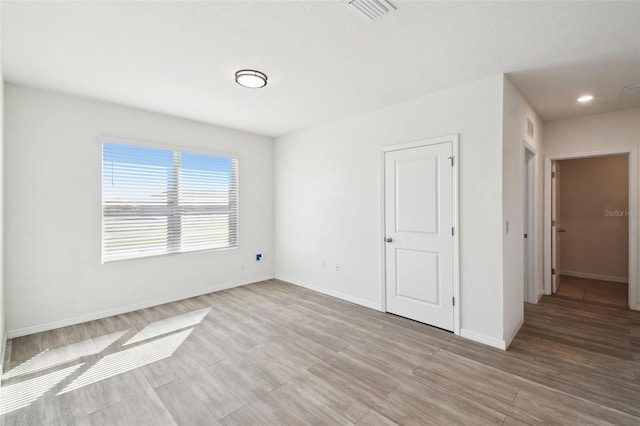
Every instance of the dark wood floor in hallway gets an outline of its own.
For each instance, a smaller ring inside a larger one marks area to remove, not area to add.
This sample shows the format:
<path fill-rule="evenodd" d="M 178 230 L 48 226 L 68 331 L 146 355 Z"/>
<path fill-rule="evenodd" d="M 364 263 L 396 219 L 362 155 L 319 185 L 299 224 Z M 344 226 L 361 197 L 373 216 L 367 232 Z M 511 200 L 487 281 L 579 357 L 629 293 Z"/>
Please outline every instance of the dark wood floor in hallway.
<path fill-rule="evenodd" d="M 628 283 L 623 283 L 589 279 L 577 277 L 560 275 L 558 278 L 558 289 L 556 295 L 573 299 L 583 300 L 591 303 L 607 305 L 622 308 L 628 307 Z"/>
<path fill-rule="evenodd" d="M 61 329 L 10 340 L 0 396 L 1 423 L 8 425 L 174 425 L 310 425 L 541 424 L 595 424 L 636 425 L 640 423 L 640 312 L 555 297 L 544 297 L 539 304 L 525 306 L 525 324 L 507 352 L 493 349 L 413 321 L 362 307 L 275 280 L 271 280 Z"/>

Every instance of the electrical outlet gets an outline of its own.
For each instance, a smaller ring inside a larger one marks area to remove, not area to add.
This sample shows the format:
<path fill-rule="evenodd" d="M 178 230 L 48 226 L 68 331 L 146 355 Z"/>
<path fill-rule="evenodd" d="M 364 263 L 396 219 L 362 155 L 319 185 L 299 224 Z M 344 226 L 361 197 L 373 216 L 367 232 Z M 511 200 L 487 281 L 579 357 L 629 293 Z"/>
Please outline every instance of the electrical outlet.
<path fill-rule="evenodd" d="M 325 269 L 326 267 L 326 260 L 322 259 L 320 262 L 320 268 Z"/>
<path fill-rule="evenodd" d="M 335 266 L 335 271 L 338 272 L 340 271 L 340 266 L 341 265 L 337 264 Z"/>

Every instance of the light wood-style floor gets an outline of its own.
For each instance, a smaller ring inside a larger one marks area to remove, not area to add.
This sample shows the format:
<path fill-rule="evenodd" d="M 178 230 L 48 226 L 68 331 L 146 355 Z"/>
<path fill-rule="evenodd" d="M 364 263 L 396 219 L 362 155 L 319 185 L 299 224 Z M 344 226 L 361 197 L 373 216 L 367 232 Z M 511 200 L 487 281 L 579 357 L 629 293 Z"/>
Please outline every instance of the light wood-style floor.
<path fill-rule="evenodd" d="M 526 305 L 526 323 L 507 352 L 476 344 L 444 331 L 392 315 L 374 311 L 278 281 L 272 280 L 70 327 L 11 340 L 0 402 L 5 425 L 173 425 L 255 425 L 278 424 L 294 425 L 493 424 L 593 424 L 640 425 L 640 313 L 556 297 L 544 297 L 538 305 Z"/>
<path fill-rule="evenodd" d="M 628 284 L 615 282 L 597 280 L 568 276 L 560 275 L 558 278 L 558 289 L 556 294 L 560 296 L 608 305 L 624 308 L 628 306 Z"/>

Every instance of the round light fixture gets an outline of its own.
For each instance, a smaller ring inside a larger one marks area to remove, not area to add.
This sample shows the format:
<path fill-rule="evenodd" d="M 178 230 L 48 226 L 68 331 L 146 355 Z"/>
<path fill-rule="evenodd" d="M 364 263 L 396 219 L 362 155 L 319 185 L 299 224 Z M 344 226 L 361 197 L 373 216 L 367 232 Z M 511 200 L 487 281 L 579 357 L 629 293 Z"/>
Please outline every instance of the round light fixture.
<path fill-rule="evenodd" d="M 267 85 L 267 78 L 266 74 L 256 70 L 246 69 L 236 71 L 235 76 L 235 81 L 240 85 L 244 87 L 251 88 L 261 88 Z"/>
<path fill-rule="evenodd" d="M 594 98 L 593 95 L 583 95 L 578 98 L 577 101 L 581 103 L 585 103 L 590 101 Z"/>

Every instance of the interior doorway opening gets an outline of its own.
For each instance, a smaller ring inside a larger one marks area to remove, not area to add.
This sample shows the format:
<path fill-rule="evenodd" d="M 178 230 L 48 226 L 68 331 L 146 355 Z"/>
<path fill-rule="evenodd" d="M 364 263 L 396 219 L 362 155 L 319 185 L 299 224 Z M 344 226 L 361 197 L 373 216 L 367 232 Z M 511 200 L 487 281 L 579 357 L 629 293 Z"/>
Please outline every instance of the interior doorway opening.
<path fill-rule="evenodd" d="M 636 249 L 637 243 L 637 187 L 635 183 L 636 170 L 633 150 L 586 155 L 577 155 L 554 158 L 547 158 L 546 189 L 547 201 L 545 231 L 548 241 L 545 245 L 545 293 L 583 301 L 625 308 L 637 309 Z"/>
<path fill-rule="evenodd" d="M 535 215 L 535 160 L 536 150 L 525 141 L 524 146 L 524 227 L 523 242 L 524 246 L 523 288 L 524 302 L 529 303 L 537 303 L 538 299 L 538 291 L 536 287 L 535 266 L 536 246 Z"/>

